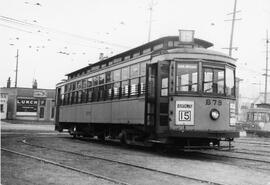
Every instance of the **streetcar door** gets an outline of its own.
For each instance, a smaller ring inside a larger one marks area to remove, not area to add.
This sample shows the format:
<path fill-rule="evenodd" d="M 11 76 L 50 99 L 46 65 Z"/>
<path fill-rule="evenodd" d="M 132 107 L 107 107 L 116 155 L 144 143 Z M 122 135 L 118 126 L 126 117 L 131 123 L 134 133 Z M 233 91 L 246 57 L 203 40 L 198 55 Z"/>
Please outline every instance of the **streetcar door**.
<path fill-rule="evenodd" d="M 169 119 L 168 121 L 169 117 L 169 95 L 168 97 L 169 89 L 169 68 L 170 62 L 168 61 L 159 61 L 161 62 L 158 62 L 157 78 L 158 76 L 157 83 L 157 99 L 156 104 L 157 102 L 156 109 L 156 121 L 156 131 L 157 133 L 161 133 L 169 129 L 169 123 L 168 125 Z"/>
<path fill-rule="evenodd" d="M 56 128 L 54 129 L 60 129 L 58 128 L 59 126 L 59 108 L 61 101 L 61 88 L 57 88 L 56 92 L 55 101 L 56 99 L 55 105 L 56 109 L 55 107 L 55 124 Z"/>
<path fill-rule="evenodd" d="M 148 64 L 146 68 L 147 69 L 146 74 L 146 93 L 145 116 L 145 125 L 148 130 L 151 129 L 151 131 L 158 134 L 163 132 L 168 129 L 168 113 L 169 101 L 168 97 L 169 69 L 169 62 L 167 61 L 163 61 L 153 64 Z"/>
<path fill-rule="evenodd" d="M 156 97 L 157 77 L 157 64 L 147 64 L 146 67 L 146 85 L 145 104 L 145 126 L 146 130 L 153 133 L 155 132 L 156 122 Z"/>

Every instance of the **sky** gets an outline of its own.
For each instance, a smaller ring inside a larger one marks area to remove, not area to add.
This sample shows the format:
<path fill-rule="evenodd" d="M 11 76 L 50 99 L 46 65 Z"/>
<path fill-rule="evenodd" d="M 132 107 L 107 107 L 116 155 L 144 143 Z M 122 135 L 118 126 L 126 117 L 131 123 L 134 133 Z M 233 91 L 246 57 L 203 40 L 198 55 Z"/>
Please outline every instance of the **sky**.
<path fill-rule="evenodd" d="M 98 61 L 99 53 L 103 53 L 109 57 L 147 42 L 149 26 L 149 8 L 152 0 L 42 0 L 0 0 L 0 86 L 5 87 L 9 76 L 13 87 L 15 82 L 16 52 L 19 51 L 18 64 L 18 87 L 31 87 L 33 79 L 37 79 L 38 87 L 53 89 L 57 83 L 66 78 L 65 74 Z M 225 21 L 232 19 L 234 0 L 153 0 L 151 40 L 157 39 L 164 36 L 178 35 L 178 29 L 190 29 L 195 30 L 195 37 L 212 42 L 214 46 L 210 49 L 222 52 L 228 53 L 229 44 L 231 28 L 231 21 Z M 240 93 L 242 97 L 251 98 L 256 97 L 260 91 L 263 92 L 265 83 L 263 74 L 266 67 L 266 33 L 268 28 L 270 38 L 270 0 L 237 0 L 237 10 L 236 18 L 241 20 L 235 22 L 233 45 L 238 50 L 234 50 L 232 56 L 237 59 L 237 77 L 241 78 Z M 270 86 L 270 78 L 267 85 Z"/>

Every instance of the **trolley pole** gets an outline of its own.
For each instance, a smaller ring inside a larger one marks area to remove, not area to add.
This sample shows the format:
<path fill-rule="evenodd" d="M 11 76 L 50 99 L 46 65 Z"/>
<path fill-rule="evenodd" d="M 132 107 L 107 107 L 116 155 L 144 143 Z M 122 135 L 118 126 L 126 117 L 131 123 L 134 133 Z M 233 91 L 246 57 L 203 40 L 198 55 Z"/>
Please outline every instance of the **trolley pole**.
<path fill-rule="evenodd" d="M 266 64 L 265 79 L 265 90 L 264 94 L 265 92 L 264 99 L 264 103 L 267 103 L 267 90 L 268 76 L 268 46 L 269 42 L 268 33 L 268 29 L 266 32 Z"/>
<path fill-rule="evenodd" d="M 17 49 L 16 61 L 16 65 L 15 76 L 15 88 L 17 88 L 17 84 L 18 70 L 18 60 L 19 54 L 19 50 Z"/>

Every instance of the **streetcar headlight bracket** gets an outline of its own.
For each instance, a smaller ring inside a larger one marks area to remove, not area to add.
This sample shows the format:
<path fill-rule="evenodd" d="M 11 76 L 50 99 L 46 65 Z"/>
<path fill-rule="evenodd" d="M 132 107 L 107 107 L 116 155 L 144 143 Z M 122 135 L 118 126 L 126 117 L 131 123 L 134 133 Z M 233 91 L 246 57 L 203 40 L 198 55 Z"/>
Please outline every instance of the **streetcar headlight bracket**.
<path fill-rule="evenodd" d="M 210 117 L 212 120 L 216 120 L 219 119 L 220 115 L 220 112 L 216 109 L 212 109 L 210 112 Z"/>

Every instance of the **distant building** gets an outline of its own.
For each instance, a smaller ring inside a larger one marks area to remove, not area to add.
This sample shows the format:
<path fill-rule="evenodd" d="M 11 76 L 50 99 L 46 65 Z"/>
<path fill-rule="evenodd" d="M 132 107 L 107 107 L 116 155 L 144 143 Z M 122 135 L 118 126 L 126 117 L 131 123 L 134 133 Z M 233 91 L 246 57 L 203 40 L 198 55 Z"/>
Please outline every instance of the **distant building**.
<path fill-rule="evenodd" d="M 257 106 L 257 104 L 261 104 L 264 103 L 264 93 L 261 92 L 258 97 L 254 98 L 246 98 L 240 97 L 241 101 L 239 101 L 240 109 L 238 117 L 238 121 L 241 122 L 245 122 L 247 118 L 247 113 L 250 107 L 251 108 L 256 108 Z M 270 103 L 270 93 L 268 93 L 267 96 L 267 103 Z"/>
<path fill-rule="evenodd" d="M 6 103 L 7 101 L 6 112 L 7 113 L 3 112 L 3 117 L 1 111 L 1 119 L 5 119 L 26 120 L 49 121 L 53 121 L 54 119 L 55 111 L 54 107 L 55 107 L 55 89 L 47 89 L 27 88 L 0 88 L 1 96 L 4 94 L 7 96 Z M 5 107 L 3 104 L 3 111 L 5 111 Z M 2 106 L 2 97 L 1 99 L 1 108 Z M 5 113 L 6 117 L 4 117 Z"/>
<path fill-rule="evenodd" d="M 1 91 L 0 96 L 0 105 L 1 119 L 6 119 L 7 115 L 7 109 L 8 95 L 7 93 L 2 93 Z"/>

